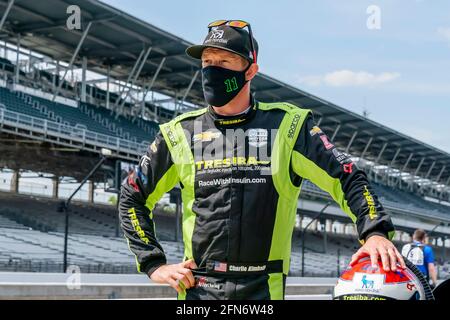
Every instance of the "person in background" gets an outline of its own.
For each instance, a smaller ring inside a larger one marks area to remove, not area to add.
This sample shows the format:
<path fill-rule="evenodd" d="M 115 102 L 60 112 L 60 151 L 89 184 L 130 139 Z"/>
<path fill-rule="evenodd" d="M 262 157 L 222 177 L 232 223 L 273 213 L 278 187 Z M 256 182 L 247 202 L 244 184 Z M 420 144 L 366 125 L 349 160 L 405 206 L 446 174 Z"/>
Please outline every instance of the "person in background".
<path fill-rule="evenodd" d="M 426 276 L 427 280 L 432 282 L 432 286 L 435 287 L 437 282 L 437 272 L 435 264 L 435 260 L 433 251 L 432 247 L 428 245 L 428 237 L 426 233 L 423 229 L 416 229 L 413 235 L 413 242 L 410 243 L 403 246 L 402 251 L 402 255 L 418 267 L 421 272 Z"/>

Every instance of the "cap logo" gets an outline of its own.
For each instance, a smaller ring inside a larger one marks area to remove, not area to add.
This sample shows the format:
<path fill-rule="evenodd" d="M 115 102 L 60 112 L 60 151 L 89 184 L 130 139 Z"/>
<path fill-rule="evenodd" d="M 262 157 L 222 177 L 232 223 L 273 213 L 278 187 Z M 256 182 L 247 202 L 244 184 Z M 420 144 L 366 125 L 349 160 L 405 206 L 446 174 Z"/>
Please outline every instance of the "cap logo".
<path fill-rule="evenodd" d="M 208 39 L 204 41 L 204 45 L 205 44 L 212 42 L 219 42 L 225 44 L 227 44 L 228 40 L 226 39 L 222 39 L 224 35 L 224 30 L 220 29 L 217 28 L 219 27 L 215 27 L 211 29 L 211 31 L 210 35 Z"/>
<path fill-rule="evenodd" d="M 215 30 L 212 30 L 211 34 L 210 39 L 222 39 L 222 38 L 224 34 L 224 30 L 217 29 L 213 29 Z"/>

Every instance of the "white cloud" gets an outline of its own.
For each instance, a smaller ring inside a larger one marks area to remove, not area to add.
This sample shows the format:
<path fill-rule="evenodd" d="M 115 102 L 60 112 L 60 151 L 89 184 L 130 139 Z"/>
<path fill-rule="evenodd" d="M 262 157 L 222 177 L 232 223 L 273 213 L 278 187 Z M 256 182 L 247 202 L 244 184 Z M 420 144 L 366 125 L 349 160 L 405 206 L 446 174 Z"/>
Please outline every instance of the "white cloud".
<path fill-rule="evenodd" d="M 366 86 L 366 87 L 393 81 L 394 80 L 400 77 L 400 74 L 396 72 L 383 72 L 378 74 L 374 74 L 364 71 L 339 70 L 323 75 L 316 75 L 303 77 L 299 77 L 298 80 L 301 84 L 304 84 L 312 86 L 325 85 L 337 87 L 348 86 Z"/>
<path fill-rule="evenodd" d="M 298 82 L 302 84 L 305 84 L 311 86 L 317 86 L 321 85 L 323 76 L 307 76 L 305 77 L 298 77 Z"/>
<path fill-rule="evenodd" d="M 450 27 L 440 27 L 437 29 L 437 33 L 447 41 L 449 42 L 449 46 L 450 44 Z"/>

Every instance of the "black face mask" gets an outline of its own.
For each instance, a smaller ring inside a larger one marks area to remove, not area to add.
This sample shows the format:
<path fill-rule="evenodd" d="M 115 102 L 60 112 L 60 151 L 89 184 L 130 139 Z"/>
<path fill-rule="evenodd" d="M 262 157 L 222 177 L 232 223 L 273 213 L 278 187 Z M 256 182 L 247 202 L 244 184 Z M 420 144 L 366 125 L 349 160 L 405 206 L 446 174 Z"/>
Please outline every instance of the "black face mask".
<path fill-rule="evenodd" d="M 250 63 L 244 71 L 236 71 L 216 66 L 209 66 L 202 68 L 202 83 L 205 100 L 210 105 L 217 107 L 222 107 L 234 98 L 241 90 L 247 82 L 249 80 L 245 80 L 245 73 L 251 65 Z"/>

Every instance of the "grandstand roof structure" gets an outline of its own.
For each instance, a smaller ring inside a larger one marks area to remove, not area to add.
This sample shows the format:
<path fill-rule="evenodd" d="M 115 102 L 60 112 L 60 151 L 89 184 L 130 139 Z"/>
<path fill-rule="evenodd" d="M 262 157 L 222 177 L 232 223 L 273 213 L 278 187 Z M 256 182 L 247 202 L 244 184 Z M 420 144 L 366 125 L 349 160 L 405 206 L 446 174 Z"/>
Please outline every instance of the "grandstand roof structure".
<path fill-rule="evenodd" d="M 0 0 L 0 16 L 4 22 L 0 34 L 0 39 L 12 43 L 20 42 L 20 46 L 61 61 L 70 61 L 73 57 L 75 66 L 82 66 L 81 57 L 87 57 L 88 69 L 117 79 L 126 80 L 139 60 L 144 57 L 140 74 L 135 84 L 146 88 L 156 73 L 152 90 L 181 100 L 187 102 L 200 106 L 204 105 L 203 95 L 199 73 L 200 66 L 199 62 L 185 55 L 185 50 L 191 43 L 97 0 L 73 0 L 69 2 L 58 0 L 37 1 L 29 0 Z M 264 74 L 260 73 L 251 83 L 257 99 L 264 101 L 284 101 L 312 109 L 321 128 L 328 133 L 339 147 L 356 157 L 360 157 L 405 172 L 446 185 L 450 182 L 450 154 L 343 108 Z M 69 5 L 76 5 L 81 8 L 82 24 L 81 30 L 69 30 L 66 26 L 66 21 L 69 15 L 66 10 Z"/>

